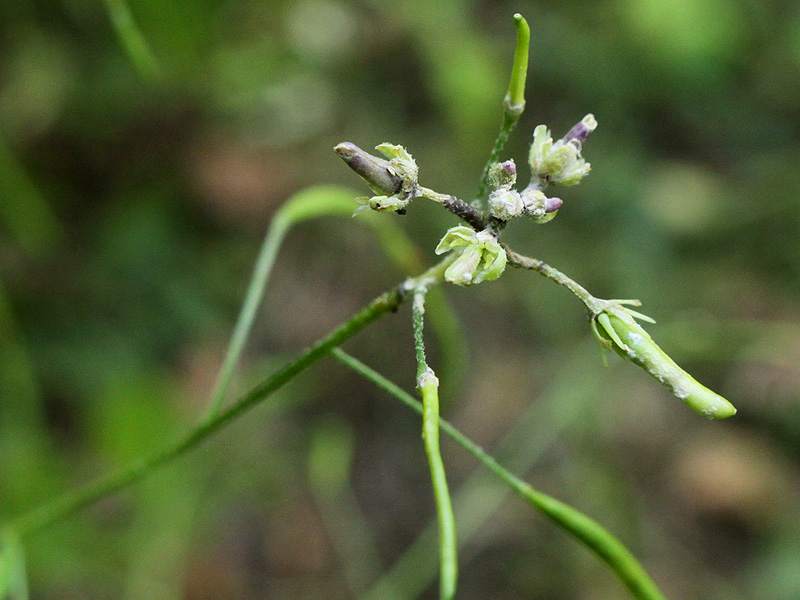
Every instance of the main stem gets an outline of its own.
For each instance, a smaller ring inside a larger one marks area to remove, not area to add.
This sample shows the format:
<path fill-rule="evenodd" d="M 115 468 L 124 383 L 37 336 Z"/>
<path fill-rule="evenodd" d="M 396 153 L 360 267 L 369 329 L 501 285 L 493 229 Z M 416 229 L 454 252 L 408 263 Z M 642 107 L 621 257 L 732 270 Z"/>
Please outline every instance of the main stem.
<path fill-rule="evenodd" d="M 296 359 L 275 373 L 260 385 L 222 411 L 201 423 L 185 435 L 156 453 L 138 460 L 128 466 L 33 509 L 12 521 L 11 526 L 18 536 L 23 538 L 49 526 L 112 493 L 117 491 L 142 478 L 159 467 L 170 462 L 212 435 L 235 417 L 252 407 L 288 382 L 298 374 L 322 358 L 332 349 L 338 346 L 380 318 L 395 311 L 407 299 L 409 292 L 417 287 L 419 281 L 442 280 L 444 271 L 453 259 L 448 257 L 418 277 L 409 279 L 393 289 L 378 296 L 366 307 L 305 351 Z"/>
<path fill-rule="evenodd" d="M 272 221 L 262 244 L 246 295 L 221 368 L 216 380 L 205 419 L 212 420 L 222 407 L 236 367 L 239 361 L 265 291 L 266 283 L 275 261 L 279 249 L 291 225 L 290 221 L 279 211 Z"/>

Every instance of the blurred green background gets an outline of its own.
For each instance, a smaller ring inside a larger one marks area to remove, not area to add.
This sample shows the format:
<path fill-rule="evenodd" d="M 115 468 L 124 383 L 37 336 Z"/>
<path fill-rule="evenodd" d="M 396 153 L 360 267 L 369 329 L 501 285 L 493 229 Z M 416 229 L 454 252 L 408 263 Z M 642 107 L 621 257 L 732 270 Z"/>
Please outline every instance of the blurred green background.
<path fill-rule="evenodd" d="M 603 369 L 579 303 L 569 293 L 532 273 L 510 270 L 497 282 L 446 291 L 462 324 L 464 345 L 430 346 L 431 363 L 444 380 L 443 414 L 527 480 L 593 516 L 629 544 L 670 598 L 793 600 L 800 597 L 800 413 L 796 410 L 800 384 L 800 5 L 789 0 L 587 0 L 530 2 L 132 0 L 128 8 L 117 0 L 18 0 L 0 3 L 0 514 L 5 519 L 123 464 L 187 430 L 204 408 L 270 215 L 289 195 L 313 183 L 336 183 L 367 191 L 331 150 L 344 139 L 368 148 L 385 141 L 406 145 L 418 161 L 424 186 L 470 198 L 495 135 L 513 51 L 512 13 L 521 11 L 533 29 L 527 108 L 504 154 L 524 166 L 531 131 L 546 122 L 558 137 L 589 111 L 601 124 L 583 149 L 594 170 L 581 186 L 562 190 L 565 205 L 551 224 L 512 223 L 505 237 L 517 251 L 551 262 L 601 297 L 638 298 L 659 323 L 648 330 L 677 361 L 736 405 L 740 414 L 725 422 L 705 422 L 634 366 L 612 357 Z M 435 515 L 417 417 L 338 364 L 326 360 L 173 466 L 30 539 L 25 546 L 32 599 L 361 598 L 396 561 L 396 578 L 374 598 L 435 598 L 436 549 L 431 543 L 408 549 Z M 490 480 L 470 480 L 475 461 L 445 440 L 443 448 L 453 490 L 473 481 L 457 503 L 456 517 L 463 527 L 459 599 L 607 599 L 629 597 L 596 558 Z M 405 275 L 386 258 L 373 232 L 357 219 L 330 218 L 298 226 L 283 247 L 237 383 L 241 392 Z M 346 349 L 411 391 L 414 375 L 410 314 L 407 306 L 350 342 Z M 421 201 L 395 220 L 414 241 L 425 264 L 453 216 Z"/>

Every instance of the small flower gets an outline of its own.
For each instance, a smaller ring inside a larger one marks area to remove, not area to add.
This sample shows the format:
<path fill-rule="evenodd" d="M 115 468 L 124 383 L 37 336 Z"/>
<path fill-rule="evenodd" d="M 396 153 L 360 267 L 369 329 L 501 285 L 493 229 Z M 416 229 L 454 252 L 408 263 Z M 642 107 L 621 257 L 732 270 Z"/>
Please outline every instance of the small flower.
<path fill-rule="evenodd" d="M 613 300 L 606 302 L 606 307 L 592 316 L 592 329 L 603 352 L 611 349 L 644 369 L 692 409 L 709 418 L 725 418 L 736 414 L 736 409 L 726 399 L 702 385 L 673 361 L 652 339 L 646 331 L 636 322 L 635 318 L 653 322 L 651 318 L 621 305 L 626 304 L 640 305 L 636 300 Z"/>
<path fill-rule="evenodd" d="M 350 142 L 343 142 L 334 148 L 338 155 L 357 173 L 377 195 L 369 199 L 359 198 L 355 200 L 361 205 L 354 214 L 369 208 L 380 211 L 389 210 L 403 214 L 408 203 L 416 196 L 418 188 L 418 168 L 412 156 L 402 146 L 385 143 L 376 147 L 388 160 L 373 156 Z"/>
<path fill-rule="evenodd" d="M 501 247 L 493 233 L 488 230 L 478 232 L 466 226 L 457 226 L 448 230 L 435 249 L 437 256 L 452 250 L 461 253 L 445 272 L 445 279 L 451 283 L 464 286 L 480 283 L 485 280 L 494 280 L 502 274 L 506 265 L 507 258 L 505 250 Z"/>
<path fill-rule="evenodd" d="M 512 159 L 504 162 L 493 165 L 489 172 L 489 183 L 493 190 L 489 195 L 488 202 L 492 215 L 503 222 L 522 214 L 524 210 L 524 205 L 519 193 L 512 188 L 516 181 L 516 165 Z"/>
<path fill-rule="evenodd" d="M 544 125 L 537 126 L 534 131 L 533 142 L 530 149 L 529 160 L 533 177 L 539 179 L 541 185 L 545 186 L 549 184 L 567 186 L 577 185 L 590 172 L 590 165 L 581 156 L 582 143 L 591 131 L 596 128 L 597 122 L 590 113 L 563 138 L 554 143 L 549 129 Z"/>

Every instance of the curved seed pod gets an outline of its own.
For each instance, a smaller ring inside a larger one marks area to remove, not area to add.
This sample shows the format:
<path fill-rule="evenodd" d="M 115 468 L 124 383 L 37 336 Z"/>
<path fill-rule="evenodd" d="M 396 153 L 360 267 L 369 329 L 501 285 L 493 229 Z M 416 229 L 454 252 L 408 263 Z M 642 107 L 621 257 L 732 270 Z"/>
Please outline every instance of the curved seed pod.
<path fill-rule="evenodd" d="M 594 328 L 604 339 L 606 347 L 610 345 L 619 354 L 643 368 L 692 409 L 709 418 L 726 418 L 734 415 L 737 411 L 730 402 L 701 384 L 674 362 L 652 339 L 649 335 L 623 307 L 611 307 L 596 316 L 597 322 L 600 326 Z"/>

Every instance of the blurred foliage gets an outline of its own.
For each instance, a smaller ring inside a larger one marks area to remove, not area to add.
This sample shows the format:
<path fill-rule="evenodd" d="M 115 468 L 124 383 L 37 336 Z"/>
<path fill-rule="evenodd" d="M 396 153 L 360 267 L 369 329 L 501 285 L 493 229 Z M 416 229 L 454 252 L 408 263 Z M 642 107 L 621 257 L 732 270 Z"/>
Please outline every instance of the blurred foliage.
<path fill-rule="evenodd" d="M 125 462 L 189 427 L 205 405 L 268 218 L 286 197 L 311 183 L 359 184 L 330 149 L 344 139 L 368 148 L 384 141 L 406 145 L 420 164 L 423 185 L 469 198 L 474 191 L 499 120 L 513 49 L 512 13 L 522 12 L 532 26 L 527 108 L 505 154 L 523 164 L 533 126 L 546 122 L 558 136 L 589 111 L 601 124 L 584 149 L 594 171 L 583 185 L 563 191 L 565 205 L 549 226 L 513 223 L 506 238 L 517 250 L 553 263 L 600 297 L 641 297 L 656 340 L 700 380 L 732 399 L 740 414 L 725 423 L 704 422 L 628 363 L 599 366 L 581 306 L 568 293 L 531 273 L 515 271 L 476 288 L 447 290 L 466 331 L 470 367 L 443 400 L 446 416 L 490 450 L 517 423 L 555 424 L 555 429 L 518 431 L 500 457 L 524 456 L 532 435 L 545 437 L 541 449 L 516 463 L 530 482 L 586 511 L 621 537 L 644 562 L 669 597 L 794 599 L 800 596 L 799 504 L 800 398 L 800 7 L 789 0 L 619 0 L 559 2 L 276 0 L 265 2 L 211 0 L 53 1 L 18 0 L 0 4 L 0 513 L 11 516 Z M 332 362 L 319 366 L 188 457 L 134 487 L 29 540 L 26 557 L 31 598 L 353 598 L 399 557 L 435 514 L 416 418 Z M 358 219 L 305 223 L 291 234 L 281 254 L 242 370 L 240 391 L 404 275 L 386 260 L 374 235 Z M 464 543 L 459 598 L 625 599 L 619 584 L 591 556 L 518 502 L 509 501 Z M 406 309 L 353 340 L 348 349 L 407 389 L 414 387 L 410 315 Z M 427 260 L 452 216 L 418 203 L 399 222 Z M 445 443 L 454 488 L 473 471 L 473 461 Z M 467 522 L 483 496 L 475 493 L 460 513 Z M 436 562 L 431 545 L 415 558 L 424 565 Z M 321 462 L 322 444 L 344 456 Z M 420 584 L 435 596 L 433 576 Z"/>

